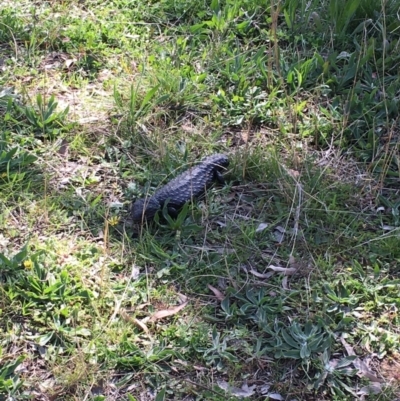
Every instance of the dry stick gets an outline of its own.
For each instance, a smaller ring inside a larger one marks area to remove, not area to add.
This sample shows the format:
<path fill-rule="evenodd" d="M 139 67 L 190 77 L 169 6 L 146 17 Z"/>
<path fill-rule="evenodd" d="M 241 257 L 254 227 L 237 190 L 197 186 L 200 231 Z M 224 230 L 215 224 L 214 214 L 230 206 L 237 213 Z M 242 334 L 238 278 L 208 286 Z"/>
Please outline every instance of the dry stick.
<path fill-rule="evenodd" d="M 105 216 L 105 221 L 103 239 L 103 254 L 106 256 L 108 253 L 108 249 L 109 229 L 109 222 L 108 218 L 109 214 L 109 210 L 107 209 Z M 105 264 L 103 261 L 102 263 L 100 275 L 101 291 L 103 291 L 103 287 L 105 270 Z"/>
<path fill-rule="evenodd" d="M 292 236 L 294 239 L 296 238 L 298 233 L 300 216 L 302 200 L 303 198 L 303 189 L 301 183 L 290 174 L 286 167 L 282 163 L 282 166 L 289 177 L 292 177 L 296 184 L 296 187 L 298 195 L 298 203 L 295 209 L 293 232 Z M 292 249 L 290 254 L 293 255 L 294 247 L 295 247 L 295 243 L 293 240 L 293 244 Z M 293 207 L 294 202 L 295 198 L 295 195 L 292 204 L 292 209 Z"/>
<path fill-rule="evenodd" d="M 295 210 L 295 221 L 293 229 L 293 236 L 294 238 L 297 237 L 298 230 L 299 224 L 300 213 L 302 201 L 302 197 L 303 191 L 300 182 L 296 181 L 296 186 L 298 193 L 298 204 Z M 294 241 L 293 243 L 293 247 L 291 253 L 292 254 L 293 254 L 294 248 Z"/>
<path fill-rule="evenodd" d="M 394 132 L 396 124 L 396 123 L 398 119 L 395 120 L 394 119 L 389 132 L 389 137 L 388 137 L 386 142 L 384 154 L 386 155 L 386 158 L 382 171 L 379 182 L 379 187 L 381 191 L 384 185 L 384 180 L 390 168 L 390 161 L 394 156 L 396 153 L 396 147 L 393 148 L 393 150 L 390 150 L 390 145 Z M 385 107 L 387 107 L 386 102 L 385 103 Z M 388 126 L 389 125 L 389 121 L 387 121 Z M 387 115 L 387 110 L 386 113 Z"/>

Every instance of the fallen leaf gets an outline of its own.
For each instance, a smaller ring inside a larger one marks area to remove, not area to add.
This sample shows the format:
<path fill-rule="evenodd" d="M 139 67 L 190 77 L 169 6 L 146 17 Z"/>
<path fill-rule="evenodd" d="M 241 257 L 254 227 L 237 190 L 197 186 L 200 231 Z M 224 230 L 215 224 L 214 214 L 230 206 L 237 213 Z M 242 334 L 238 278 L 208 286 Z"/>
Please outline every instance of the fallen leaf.
<path fill-rule="evenodd" d="M 63 158 L 68 159 L 68 155 L 69 145 L 68 141 L 65 139 L 62 140 L 58 153 L 59 155 L 65 157 Z"/>
<path fill-rule="evenodd" d="M 295 273 L 297 269 L 292 267 L 288 268 L 281 267 L 272 265 L 271 265 L 266 268 L 273 270 L 275 272 L 283 273 L 286 275 L 290 275 Z"/>
<path fill-rule="evenodd" d="M 119 313 L 124 320 L 133 324 L 137 327 L 144 331 L 146 334 L 150 334 L 149 330 L 142 320 L 141 322 L 140 320 L 130 316 L 128 314 L 124 309 L 120 309 Z"/>
<path fill-rule="evenodd" d="M 375 376 L 374 372 L 370 369 L 369 368 L 363 360 L 359 358 L 357 358 L 357 359 L 353 361 L 353 364 L 358 370 L 357 374 L 358 376 L 367 378 L 373 382 L 378 383 L 382 383 L 385 381 Z"/>
<path fill-rule="evenodd" d="M 268 393 L 267 396 L 268 397 L 271 399 L 276 400 L 283 400 L 284 398 L 278 393 Z"/>
<path fill-rule="evenodd" d="M 396 230 L 395 229 L 397 228 L 394 226 L 386 225 L 382 225 L 382 229 L 386 231 Z"/>
<path fill-rule="evenodd" d="M 214 251 L 220 254 L 232 254 L 236 253 L 235 249 L 228 248 L 224 247 L 218 247 L 214 248 L 210 248 L 210 250 Z"/>
<path fill-rule="evenodd" d="M 181 303 L 187 302 L 188 301 L 188 297 L 186 295 L 179 293 L 177 294 Z"/>
<path fill-rule="evenodd" d="M 68 70 L 72 65 L 76 63 L 77 59 L 69 59 L 65 60 L 65 65 Z"/>
<path fill-rule="evenodd" d="M 217 224 L 221 227 L 226 227 L 227 226 L 225 222 L 220 221 L 216 221 Z"/>
<path fill-rule="evenodd" d="M 344 338 L 340 338 L 340 340 L 342 344 L 345 348 L 347 353 L 349 354 L 347 355 L 356 355 L 354 350 L 352 346 L 351 348 L 351 345 L 346 342 Z"/>
<path fill-rule="evenodd" d="M 46 353 L 46 348 L 40 345 L 37 348 L 38 351 L 40 356 L 43 357 L 45 357 Z"/>
<path fill-rule="evenodd" d="M 256 233 L 261 232 L 268 227 L 268 223 L 260 223 L 256 230 Z"/>
<path fill-rule="evenodd" d="M 296 170 L 290 169 L 287 170 L 290 175 L 295 178 L 298 178 L 300 174 L 300 172 Z"/>
<path fill-rule="evenodd" d="M 273 272 L 269 272 L 264 274 L 258 272 L 252 269 L 248 271 L 250 272 L 250 273 L 259 278 L 265 279 L 270 277 L 274 274 Z"/>
<path fill-rule="evenodd" d="M 359 390 L 357 394 L 362 395 L 379 394 L 382 390 L 382 384 L 380 383 L 374 383 L 363 387 Z"/>
<path fill-rule="evenodd" d="M 215 296 L 219 301 L 223 301 L 225 298 L 225 296 L 216 288 L 210 285 L 208 285 L 208 288 L 213 292 Z"/>
<path fill-rule="evenodd" d="M 229 383 L 228 383 L 224 381 L 220 380 L 218 381 L 217 382 L 218 386 L 223 389 L 226 390 L 228 390 L 229 386 L 230 387 Z"/>
<path fill-rule="evenodd" d="M 140 268 L 135 265 L 132 267 L 131 274 L 131 279 L 133 280 L 137 280 L 139 276 L 140 272 Z"/>
<path fill-rule="evenodd" d="M 220 380 L 221 381 L 217 381 L 218 386 L 222 389 L 237 397 L 249 397 L 253 395 L 256 387 L 255 385 L 249 387 L 246 383 L 240 388 L 232 386 L 228 383 L 224 381 Z"/>
<path fill-rule="evenodd" d="M 182 124 L 181 127 L 182 130 L 189 133 L 194 133 L 196 132 L 196 128 L 194 126 L 186 124 Z"/>
<path fill-rule="evenodd" d="M 162 319 L 166 317 L 171 316 L 176 314 L 185 307 L 188 303 L 188 301 L 182 304 L 170 309 L 164 310 L 159 311 L 153 314 L 149 320 L 152 322 Z"/>
<path fill-rule="evenodd" d="M 42 380 L 38 385 L 39 389 L 43 392 L 47 392 L 49 390 L 54 388 L 56 383 L 55 384 L 55 380 L 53 378 L 49 378 L 49 379 Z"/>
<path fill-rule="evenodd" d="M 145 303 L 141 304 L 134 308 L 137 310 L 141 310 L 145 308 L 147 306 L 151 305 L 151 304 L 147 302 L 148 303 Z"/>
<path fill-rule="evenodd" d="M 358 358 L 353 361 L 353 365 L 354 365 L 356 369 L 358 369 L 357 375 L 361 377 L 365 377 L 372 381 L 373 382 L 378 383 L 382 383 L 385 381 L 375 376 L 374 372 L 370 369 L 369 368 L 365 362 L 359 358 Z M 351 345 L 346 342 L 344 338 L 340 338 L 340 340 L 342 344 L 345 348 L 348 355 L 356 355 L 354 350 L 351 346 Z"/>
<path fill-rule="evenodd" d="M 188 363 L 189 362 L 185 361 L 179 359 L 175 359 L 174 362 L 177 363 L 178 363 L 186 367 L 187 365 L 188 367 Z"/>
<path fill-rule="evenodd" d="M 241 139 L 245 145 L 248 142 L 249 138 L 249 133 L 248 131 L 246 132 L 242 132 L 240 133 Z"/>
<path fill-rule="evenodd" d="M 271 388 L 271 384 L 269 383 L 268 383 L 264 385 L 259 388 L 260 392 L 264 395 L 268 393 L 269 389 Z"/>
<path fill-rule="evenodd" d="M 225 277 L 219 277 L 218 280 L 218 284 L 219 288 L 221 288 L 223 290 L 227 288 L 227 284 L 226 279 Z"/>
<path fill-rule="evenodd" d="M 140 320 L 136 318 L 132 318 L 132 322 L 139 328 L 143 330 L 146 334 L 150 334 L 150 333 L 146 325 Z"/>
<path fill-rule="evenodd" d="M 293 268 L 297 268 L 298 267 L 297 264 L 296 260 L 293 255 L 290 255 L 289 260 L 289 266 Z"/>
<path fill-rule="evenodd" d="M 285 232 L 280 230 L 283 227 L 276 227 L 276 228 L 273 232 L 273 237 L 274 235 L 275 239 L 278 243 L 282 243 L 284 238 Z"/>
<path fill-rule="evenodd" d="M 288 287 L 288 277 L 287 275 L 283 278 L 282 283 L 282 288 L 286 290 L 290 289 Z"/>

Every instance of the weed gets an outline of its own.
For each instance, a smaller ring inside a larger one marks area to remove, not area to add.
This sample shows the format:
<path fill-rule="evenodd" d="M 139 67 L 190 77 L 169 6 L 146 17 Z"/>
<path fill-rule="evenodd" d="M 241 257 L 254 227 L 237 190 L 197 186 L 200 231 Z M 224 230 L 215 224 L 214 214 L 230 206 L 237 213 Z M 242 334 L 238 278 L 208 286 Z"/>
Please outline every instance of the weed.
<path fill-rule="evenodd" d="M 22 385 L 22 381 L 15 371 L 18 367 L 23 362 L 24 358 L 19 356 L 15 361 L 6 363 L 2 367 L 0 371 L 0 395 L 5 396 L 12 397 L 19 394 L 19 391 Z"/>
<path fill-rule="evenodd" d="M 3 181 L 13 182 L 22 180 L 25 176 L 27 167 L 34 163 L 38 158 L 26 151 L 21 151 L 18 147 L 10 148 L 5 141 L 0 140 L 0 179 Z"/>
<path fill-rule="evenodd" d="M 42 95 L 38 94 L 36 98 L 36 108 L 28 106 L 16 106 L 18 112 L 22 114 L 30 125 L 36 135 L 52 139 L 56 138 L 59 134 L 63 125 L 65 118 L 68 113 L 69 109 L 68 107 L 61 112 L 56 112 L 57 104 L 53 95 L 45 105 Z"/>

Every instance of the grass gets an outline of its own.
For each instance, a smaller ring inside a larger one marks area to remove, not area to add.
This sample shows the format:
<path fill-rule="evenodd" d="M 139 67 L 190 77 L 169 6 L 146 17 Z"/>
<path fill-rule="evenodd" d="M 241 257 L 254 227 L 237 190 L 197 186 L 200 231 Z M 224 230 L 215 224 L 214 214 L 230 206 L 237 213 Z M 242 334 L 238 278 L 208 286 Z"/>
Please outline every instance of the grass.
<path fill-rule="evenodd" d="M 375 2 L 361 0 L 301 1 L 232 0 L 205 2 L 70 1 L 36 3 L 21 0 L 3 3 L 0 9 L 0 133 L 0 400 L 229 400 L 240 399 L 391 400 L 399 397 L 399 199 L 399 151 L 398 0 Z M 160 219 L 134 237 L 128 211 L 132 200 L 152 192 L 204 155 L 215 152 L 226 152 L 231 160 L 226 186 L 211 188 L 204 200 L 185 206 L 177 219 Z"/>

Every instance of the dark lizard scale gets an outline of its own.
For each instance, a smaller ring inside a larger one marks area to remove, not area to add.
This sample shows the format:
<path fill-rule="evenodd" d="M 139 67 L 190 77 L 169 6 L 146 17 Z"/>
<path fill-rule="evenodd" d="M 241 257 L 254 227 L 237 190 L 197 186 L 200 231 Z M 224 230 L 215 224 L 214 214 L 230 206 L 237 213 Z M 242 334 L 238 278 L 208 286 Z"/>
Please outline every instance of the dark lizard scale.
<path fill-rule="evenodd" d="M 216 180 L 222 183 L 224 182 L 221 171 L 225 170 L 229 163 L 228 156 L 221 154 L 215 154 L 204 159 L 197 165 L 179 175 L 159 190 L 155 192 L 153 196 L 137 200 L 132 207 L 132 215 L 134 222 L 140 222 L 144 219 L 151 219 L 159 210 L 163 208 L 165 202 L 168 200 L 167 207 L 170 213 L 174 212 L 182 207 L 187 202 L 202 195 L 209 186 Z"/>

